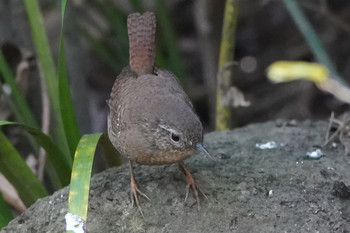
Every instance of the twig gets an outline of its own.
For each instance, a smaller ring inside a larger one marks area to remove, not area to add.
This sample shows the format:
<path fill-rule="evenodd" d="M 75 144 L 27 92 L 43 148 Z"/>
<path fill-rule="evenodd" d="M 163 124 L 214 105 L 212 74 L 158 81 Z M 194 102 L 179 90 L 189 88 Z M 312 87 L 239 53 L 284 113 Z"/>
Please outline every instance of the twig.
<path fill-rule="evenodd" d="M 343 116 L 343 120 L 338 120 L 334 118 L 334 114 L 332 111 L 326 135 L 325 142 L 322 146 L 323 147 L 325 146 L 336 137 L 338 136 L 339 138 L 340 143 L 344 146 L 346 156 L 350 151 L 350 118 L 346 118 L 346 116 Z M 330 132 L 334 124 L 338 126 L 335 132 L 330 136 Z"/>
<path fill-rule="evenodd" d="M 324 145 L 328 144 L 329 140 L 327 139 L 329 139 L 329 135 L 331 128 L 334 117 L 334 112 L 332 112 L 331 115 L 328 126 L 326 134 L 325 143 L 321 146 L 326 146 Z"/>
<path fill-rule="evenodd" d="M 50 106 L 49 99 L 45 82 L 41 68 L 40 64 L 39 67 L 41 85 L 42 107 L 42 123 L 41 128 L 43 133 L 47 134 L 49 133 L 50 119 Z M 41 147 L 39 152 L 38 169 L 38 177 L 40 181 L 43 181 L 44 171 L 45 166 L 46 162 L 46 154 L 45 150 Z"/>

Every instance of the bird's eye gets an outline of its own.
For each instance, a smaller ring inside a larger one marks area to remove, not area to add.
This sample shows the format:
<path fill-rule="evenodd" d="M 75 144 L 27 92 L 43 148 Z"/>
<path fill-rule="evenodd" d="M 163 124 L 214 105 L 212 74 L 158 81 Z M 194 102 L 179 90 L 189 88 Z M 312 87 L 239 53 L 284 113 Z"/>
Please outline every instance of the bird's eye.
<path fill-rule="evenodd" d="M 180 138 L 178 134 L 177 136 L 177 134 L 172 132 L 171 135 L 171 139 L 175 142 L 179 142 Z"/>

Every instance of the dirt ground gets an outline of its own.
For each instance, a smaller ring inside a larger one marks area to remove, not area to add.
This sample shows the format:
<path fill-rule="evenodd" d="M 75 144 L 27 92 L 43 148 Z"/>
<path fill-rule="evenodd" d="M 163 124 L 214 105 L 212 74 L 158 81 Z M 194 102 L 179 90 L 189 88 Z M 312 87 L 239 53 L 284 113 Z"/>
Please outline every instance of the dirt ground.
<path fill-rule="evenodd" d="M 129 177 L 128 166 L 112 168 L 93 177 L 87 226 L 88 232 L 229 232 L 318 232 L 322 233 L 337 232 L 350 232 L 350 204 L 349 191 L 345 185 L 350 185 L 350 157 L 345 155 L 343 146 L 337 141 L 321 149 L 325 155 L 318 159 L 309 159 L 304 154 L 315 150 L 315 146 L 323 144 L 328 123 L 307 121 L 290 125 L 273 122 L 252 125 L 231 131 L 215 132 L 205 135 L 205 145 L 215 159 L 213 161 L 200 154 L 196 154 L 185 161 L 192 173 L 198 185 L 208 198 L 201 197 L 201 208 L 199 212 L 192 193 L 185 203 L 185 177 L 176 165 L 162 166 L 137 166 L 135 170 L 140 189 L 150 197 L 150 201 L 141 198 L 144 219 L 140 214 L 137 208 L 130 205 L 129 194 Z M 0 232 L 65 232 L 64 217 L 67 212 L 67 187 L 46 198 L 40 200 L 12 222 Z M 262 144 L 271 141 L 276 141 L 278 148 L 264 150 L 257 148 L 256 144 Z"/>

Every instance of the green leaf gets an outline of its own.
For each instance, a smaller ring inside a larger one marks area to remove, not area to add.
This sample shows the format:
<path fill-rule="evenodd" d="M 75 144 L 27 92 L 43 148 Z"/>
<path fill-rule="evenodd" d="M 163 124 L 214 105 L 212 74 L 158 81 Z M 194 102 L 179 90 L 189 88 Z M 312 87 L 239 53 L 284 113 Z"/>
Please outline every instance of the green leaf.
<path fill-rule="evenodd" d="M 0 131 L 0 171 L 9 181 L 15 188 L 23 202 L 27 207 L 34 203 L 38 199 L 48 195 L 47 191 L 45 189 L 40 182 L 27 165 L 18 152 L 12 145 L 2 131 Z"/>
<path fill-rule="evenodd" d="M 69 196 L 68 205 L 68 209 L 69 213 L 76 215 L 80 217 L 86 221 L 87 217 L 88 200 L 90 184 L 90 180 L 93 160 L 97 144 L 102 134 L 98 133 L 99 134 L 84 135 L 80 140 L 77 149 L 75 153 L 72 171 L 71 178 Z"/>
<path fill-rule="evenodd" d="M 66 158 L 60 148 L 52 141 L 51 137 L 43 133 L 38 129 L 20 123 L 4 121 L 0 121 L 0 126 L 11 125 L 20 126 L 34 137 L 38 144 L 44 148 L 46 152 L 48 160 L 54 169 L 57 176 L 60 182 L 60 186 L 64 186 L 69 184 L 71 168 L 71 161 Z"/>
<path fill-rule="evenodd" d="M 84 135 L 80 140 L 75 154 L 72 171 L 70 186 L 68 205 L 68 213 L 74 215 L 79 216 L 82 220 L 86 221 L 87 217 L 88 202 L 90 183 L 91 172 L 94 155 L 98 143 L 100 140 L 102 148 L 107 146 L 107 150 L 111 152 L 115 156 L 119 158 L 115 158 L 115 164 L 120 165 L 120 159 L 115 149 L 110 147 L 111 145 L 106 134 L 96 133 L 97 134 Z"/>
<path fill-rule="evenodd" d="M 114 48 L 107 48 L 107 47 L 104 43 L 104 42 L 97 39 L 92 35 L 91 35 L 89 31 L 82 27 L 79 28 L 81 34 L 90 44 L 92 48 L 108 66 L 112 69 L 116 69 L 116 67 L 120 62 L 119 63 L 117 56 L 116 58 L 116 54 L 113 53 Z"/>
<path fill-rule="evenodd" d="M 61 3 L 61 26 L 63 29 L 64 21 L 65 13 L 67 2 L 67 0 L 62 0 Z M 63 34 L 62 31 L 61 29 L 61 34 Z"/>
<path fill-rule="evenodd" d="M 294 0 L 282 0 L 285 6 L 291 15 L 297 26 L 304 37 L 309 46 L 317 61 L 327 67 L 331 74 L 334 79 L 346 86 L 348 86 L 346 81 L 337 73 L 336 68 L 321 43 L 314 28 L 305 15 L 303 11 L 299 5 L 298 1 Z"/>
<path fill-rule="evenodd" d="M 50 99 L 55 112 L 59 111 L 58 95 L 57 84 L 58 84 L 57 79 L 57 75 L 56 70 L 53 59 L 50 49 L 47 37 L 42 18 L 37 0 L 24 0 L 24 3 L 28 17 L 31 29 L 34 44 L 36 48 L 37 56 L 39 60 L 46 83 L 49 94 Z"/>
<path fill-rule="evenodd" d="M 157 10 L 156 14 L 157 16 L 157 23 L 159 24 L 161 33 L 164 38 L 163 42 L 164 41 L 166 45 L 166 49 L 169 57 L 171 71 L 177 76 L 180 81 L 183 81 L 185 76 L 185 70 L 180 53 L 176 38 L 176 34 L 169 15 L 169 12 L 166 7 L 164 0 L 156 0 L 156 6 Z"/>
<path fill-rule="evenodd" d="M 137 12 L 141 12 L 142 10 L 142 5 L 140 1 L 141 0 L 129 0 L 129 2 L 132 6 L 133 10 Z"/>
<path fill-rule="evenodd" d="M 62 3 L 61 29 L 60 36 L 59 54 L 58 63 L 58 78 L 59 96 L 60 112 L 63 124 L 65 135 L 67 142 L 71 155 L 73 155 L 80 138 L 79 130 L 76 119 L 73 105 L 69 86 L 66 65 L 64 45 L 64 29 L 63 31 L 64 25 L 64 19 L 65 7 L 68 2 L 63 0 Z"/>
<path fill-rule="evenodd" d="M 4 200 L 2 195 L 0 191 L 0 230 L 4 227 L 8 225 L 9 222 L 13 219 L 13 215 L 11 213 L 10 209 L 8 205 Z"/>
<path fill-rule="evenodd" d="M 88 31 L 84 25 L 80 25 L 80 30 L 83 37 L 86 38 L 96 52 L 107 65 L 109 65 L 112 70 L 118 70 L 122 68 L 128 63 L 128 41 L 126 23 L 126 17 L 125 13 L 112 4 L 109 4 L 108 0 L 104 0 L 102 1 L 90 1 L 89 3 L 108 24 L 111 31 L 109 32 L 113 38 L 113 40 L 106 38 L 100 38 L 93 35 L 92 31 L 97 31 L 102 33 L 98 24 L 95 18 L 88 14 L 84 14 L 84 21 L 91 27 Z M 92 28 L 95 30 L 90 30 Z"/>
<path fill-rule="evenodd" d="M 9 86 L 11 90 L 11 99 L 13 104 L 10 105 L 18 120 L 24 123 L 33 127 L 38 127 L 38 125 L 31 110 L 30 109 L 22 93 L 19 89 L 15 81 L 15 78 L 8 65 L 1 51 L 0 52 L 0 72 L 5 81 Z"/>
<path fill-rule="evenodd" d="M 45 80 L 46 86 L 56 122 L 56 129 L 55 131 L 60 148 L 65 152 L 70 152 L 69 148 L 64 130 L 63 123 L 61 117 L 60 109 L 59 105 L 58 84 L 57 72 L 50 49 L 47 37 L 39 7 L 37 0 L 24 0 L 24 3 L 28 17 L 31 29 L 33 40 L 36 50 L 43 76 Z M 67 158 L 71 159 L 72 155 L 69 153 L 63 153 Z"/>

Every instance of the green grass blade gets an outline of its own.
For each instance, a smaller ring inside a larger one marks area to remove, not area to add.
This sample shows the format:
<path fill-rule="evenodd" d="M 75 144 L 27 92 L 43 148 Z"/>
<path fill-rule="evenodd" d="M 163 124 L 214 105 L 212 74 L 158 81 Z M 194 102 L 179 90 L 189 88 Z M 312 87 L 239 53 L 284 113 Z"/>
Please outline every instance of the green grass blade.
<path fill-rule="evenodd" d="M 339 76 L 333 63 L 327 54 L 320 41 L 313 27 L 307 19 L 301 8 L 296 0 L 282 0 L 299 29 L 310 47 L 318 62 L 326 66 L 331 73 L 333 78 L 347 86 L 345 81 Z"/>
<path fill-rule="evenodd" d="M 0 193 L 0 231 L 3 227 L 7 226 L 9 222 L 13 219 L 13 216 L 8 205 L 3 198 L 1 191 Z"/>
<path fill-rule="evenodd" d="M 65 134 L 71 155 L 73 155 L 80 138 L 80 136 L 73 105 L 69 86 L 66 65 L 65 53 L 64 48 L 64 36 L 63 38 L 64 32 L 64 18 L 65 8 L 67 1 L 62 0 L 62 16 L 60 38 L 59 52 L 58 65 L 58 74 L 59 100 L 61 116 L 63 124 Z"/>
<path fill-rule="evenodd" d="M 24 123 L 33 127 L 38 127 L 38 125 L 33 114 L 28 105 L 22 93 L 19 89 L 15 81 L 15 78 L 8 65 L 1 51 L 0 52 L 0 72 L 5 81 L 9 86 L 11 89 L 11 98 L 13 102 L 12 109 L 15 114 L 16 112 L 16 118 L 20 121 Z"/>
<path fill-rule="evenodd" d="M 99 134 L 84 135 L 79 142 L 75 155 L 73 165 L 71 177 L 69 196 L 68 205 L 68 212 L 72 214 L 77 215 L 85 221 L 87 218 L 88 200 L 90 184 L 90 181 L 92 166 L 94 155 L 98 142 L 102 134 L 98 133 Z"/>
<path fill-rule="evenodd" d="M 23 202 L 27 207 L 34 203 L 38 199 L 48 195 L 47 191 L 45 189 L 40 182 L 27 165 L 18 152 L 12 145 L 2 131 L 0 131 L 0 171 L 15 188 Z"/>
<path fill-rule="evenodd" d="M 49 93 L 50 100 L 55 113 L 59 113 L 58 91 L 57 87 L 58 85 L 56 69 L 50 49 L 47 37 L 42 18 L 37 0 L 24 0 L 24 3 L 28 17 L 32 33 L 33 41 L 36 48 L 37 55 L 39 60 L 46 83 L 47 88 Z"/>
<path fill-rule="evenodd" d="M 5 93 L 3 84 L 0 81 L 0 93 L 2 92 L 4 95 L 4 99 L 14 115 L 17 121 L 22 122 L 26 121 L 23 118 L 22 114 L 21 114 L 19 109 L 17 105 L 13 102 L 12 98 L 6 93 Z"/>
<path fill-rule="evenodd" d="M 58 178 L 60 182 L 61 187 L 69 184 L 70 179 L 71 165 L 71 161 L 66 159 L 63 153 L 57 145 L 52 141 L 51 137 L 43 133 L 38 129 L 18 123 L 5 121 L 0 121 L 0 126 L 13 125 L 21 127 L 33 136 L 37 143 L 45 149 L 47 156 L 48 160 L 54 169 Z"/>
<path fill-rule="evenodd" d="M 104 61 L 113 70 L 118 70 L 124 67 L 128 62 L 128 40 L 126 24 L 126 16 L 124 12 L 123 12 L 114 5 L 109 3 L 109 0 L 105 0 L 103 1 L 90 1 L 89 4 L 100 16 L 102 20 L 106 22 L 111 30 L 109 32 L 113 40 L 104 37 L 100 38 L 93 35 L 94 33 L 91 34 L 91 29 L 87 30 L 85 26 L 80 26 L 80 30 L 82 34 L 88 41 L 92 47 Z M 99 25 L 94 17 L 91 17 L 91 14 L 84 14 L 84 21 L 92 28 L 98 31 L 100 30 Z"/>
<path fill-rule="evenodd" d="M 56 122 L 56 129 L 55 133 L 61 149 L 65 152 L 64 155 L 71 159 L 73 155 L 67 152 L 70 152 L 64 131 L 63 124 L 61 117 L 59 104 L 58 87 L 58 81 L 56 68 L 53 59 L 50 49 L 47 37 L 39 7 L 37 0 L 23 0 L 25 6 L 31 29 L 33 40 L 36 50 L 38 59 L 40 64 L 47 88 L 51 106 L 53 110 Z"/>
<path fill-rule="evenodd" d="M 101 11 L 105 17 L 107 21 L 110 26 L 113 38 L 113 42 L 110 47 L 114 49 L 109 49 L 111 54 L 113 55 L 118 62 L 117 64 L 123 64 L 123 66 L 129 62 L 128 49 L 129 44 L 127 28 L 125 26 L 127 22 L 127 17 L 124 12 L 119 9 L 113 4 L 104 4 L 102 3 L 100 7 Z"/>
<path fill-rule="evenodd" d="M 183 80 L 185 76 L 185 70 L 184 65 L 182 61 L 178 45 L 176 39 L 176 34 L 173 26 L 170 19 L 164 0 L 156 0 L 156 4 L 157 10 L 156 14 L 157 16 L 157 23 L 159 24 L 161 33 L 164 37 L 164 40 L 163 40 L 166 44 L 166 49 L 169 57 L 170 65 L 172 67 L 169 67 L 174 74 L 176 74 L 179 80 L 183 81 Z"/>
<path fill-rule="evenodd" d="M 67 143 L 69 147 L 70 153 L 73 154 L 79 141 L 80 136 L 78 127 L 76 119 L 69 86 L 68 81 L 66 67 L 66 62 L 65 58 L 63 37 L 61 33 L 60 47 L 59 56 L 59 96 L 60 102 L 61 116 L 65 133 L 67 139 Z"/>
<path fill-rule="evenodd" d="M 78 218 L 79 222 L 84 225 L 87 219 L 88 199 L 89 195 L 90 181 L 93 160 L 95 151 L 98 143 L 101 142 L 101 146 L 104 147 L 107 145 L 107 150 L 108 150 L 118 157 L 114 151 L 113 153 L 114 147 L 110 148 L 111 144 L 106 134 L 96 133 L 97 134 L 84 135 L 80 140 L 75 154 L 72 171 L 68 203 L 68 212 L 69 212 L 66 216 L 66 220 L 67 226 L 78 225 L 76 224 L 70 224 L 73 218 Z M 120 164 L 120 159 L 116 158 L 115 160 L 117 164 Z M 82 227 L 81 225 L 78 227 Z M 68 229 L 72 229 L 67 227 Z"/>
<path fill-rule="evenodd" d="M 135 12 L 141 12 L 142 10 L 142 5 L 140 1 L 141 0 L 129 0 L 129 4 L 130 3 L 132 7 Z"/>
<path fill-rule="evenodd" d="M 79 29 L 81 34 L 90 44 L 92 48 L 100 57 L 111 69 L 115 69 L 119 62 L 117 59 L 110 51 L 114 49 L 108 49 L 105 44 L 92 36 L 85 28 L 81 27 Z"/>
<path fill-rule="evenodd" d="M 64 21 L 65 13 L 67 2 L 67 0 L 62 0 L 61 3 L 61 25 L 63 29 Z M 61 33 L 62 35 L 62 30 Z"/>

